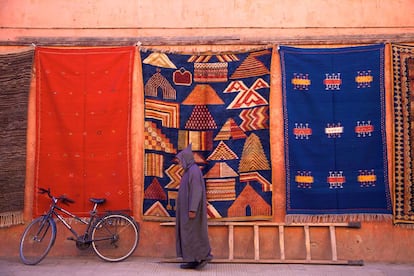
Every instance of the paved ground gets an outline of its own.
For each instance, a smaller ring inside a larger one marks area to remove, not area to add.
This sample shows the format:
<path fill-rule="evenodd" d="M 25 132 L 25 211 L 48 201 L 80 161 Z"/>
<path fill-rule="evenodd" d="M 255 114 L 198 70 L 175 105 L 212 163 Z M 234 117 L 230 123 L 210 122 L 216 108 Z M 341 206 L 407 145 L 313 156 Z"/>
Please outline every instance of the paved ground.
<path fill-rule="evenodd" d="M 317 276 L 330 275 L 334 275 L 369 276 L 374 275 L 409 276 L 414 276 L 414 264 L 397 264 L 369 263 L 362 266 L 340 265 L 267 264 L 248 264 L 226 263 L 210 263 L 203 270 L 197 271 L 180 269 L 178 263 L 165 262 L 163 259 L 153 259 L 136 257 L 132 257 L 123 262 L 117 263 L 110 263 L 102 261 L 96 257 L 78 257 L 64 258 L 48 257 L 36 266 L 30 266 L 22 264 L 17 256 L 12 258 L 0 258 L 0 276 L 18 276 L 22 275 L 35 276 L 39 275 L 46 276 L 51 275 L 56 276 L 62 276 L 66 275 L 75 276 L 114 275 L 118 276 L 141 275 L 154 275 L 158 276 L 169 275 L 224 275 L 228 276 L 235 275 L 255 275 L 259 276 L 266 275 L 281 275 L 285 276 L 294 275 L 313 275 Z"/>

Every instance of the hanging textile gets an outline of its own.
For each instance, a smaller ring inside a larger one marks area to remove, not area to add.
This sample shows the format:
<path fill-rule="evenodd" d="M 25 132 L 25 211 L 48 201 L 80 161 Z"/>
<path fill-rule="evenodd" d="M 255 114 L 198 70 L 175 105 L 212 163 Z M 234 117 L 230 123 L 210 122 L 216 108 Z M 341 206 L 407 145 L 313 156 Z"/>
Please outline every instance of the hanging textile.
<path fill-rule="evenodd" d="M 205 177 L 209 219 L 244 220 L 254 218 L 269 218 L 272 214 L 272 201 L 271 168 L 269 134 L 269 100 L 271 48 L 237 53 L 198 54 L 192 55 L 173 53 L 164 53 L 141 49 L 143 71 L 145 110 L 145 137 L 143 214 L 146 219 L 168 220 L 175 216 L 175 202 L 182 172 L 181 167 L 172 161 L 176 154 L 191 142 L 196 162 L 201 167 Z"/>
<path fill-rule="evenodd" d="M 23 222 L 24 194 L 26 167 L 26 141 L 28 102 L 30 87 L 34 51 L 32 49 L 14 53 L 0 54 L 0 127 L 1 131 L 0 140 L 0 227 L 15 225 Z"/>
<path fill-rule="evenodd" d="M 87 200 L 91 197 L 104 197 L 108 199 L 103 209 L 132 209 L 131 147 L 130 143 L 131 127 L 131 111 L 132 77 L 135 47 L 98 48 L 80 49 L 58 49 L 39 47 L 36 50 L 37 90 L 35 174 L 35 191 L 39 187 L 50 187 L 54 195 L 65 194 L 77 202 L 70 208 L 78 215 L 87 216 L 92 204 Z M 34 215 L 40 215 L 48 206 L 49 202 L 41 195 L 36 194 L 34 200 Z"/>
<path fill-rule="evenodd" d="M 383 219 L 391 216 L 391 204 L 388 183 L 387 160 L 385 129 L 384 60 L 384 44 L 367 46 L 323 49 L 305 49 L 290 47 L 280 47 L 283 88 L 285 143 L 286 157 L 286 180 L 287 198 L 286 205 L 287 221 L 334 221 L 358 219 Z"/>
<path fill-rule="evenodd" d="M 394 156 L 395 172 L 394 176 L 395 180 L 394 191 L 394 223 L 414 223 L 414 188 L 413 171 L 414 165 L 413 146 L 414 136 L 412 128 L 414 118 L 414 46 L 392 44 L 394 95 Z"/>

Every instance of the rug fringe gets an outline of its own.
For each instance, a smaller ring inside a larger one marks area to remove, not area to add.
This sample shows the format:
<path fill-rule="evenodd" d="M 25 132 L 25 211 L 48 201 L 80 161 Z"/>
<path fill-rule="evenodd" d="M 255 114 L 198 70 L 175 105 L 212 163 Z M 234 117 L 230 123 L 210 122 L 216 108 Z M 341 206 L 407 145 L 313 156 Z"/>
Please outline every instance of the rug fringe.
<path fill-rule="evenodd" d="M 394 223 L 394 226 L 406 229 L 414 230 L 414 223 Z"/>
<path fill-rule="evenodd" d="M 16 211 L 12 212 L 8 212 L 2 213 L 0 215 L 0 228 L 9 227 L 13 225 L 24 224 L 23 213 L 22 211 Z"/>
<path fill-rule="evenodd" d="M 287 215 L 285 220 L 287 224 L 292 223 L 330 223 L 328 222 L 335 223 L 355 221 L 375 221 L 392 222 L 392 215 L 384 214 L 343 214 L 339 215 L 337 214 L 315 215 L 301 215 Z"/>

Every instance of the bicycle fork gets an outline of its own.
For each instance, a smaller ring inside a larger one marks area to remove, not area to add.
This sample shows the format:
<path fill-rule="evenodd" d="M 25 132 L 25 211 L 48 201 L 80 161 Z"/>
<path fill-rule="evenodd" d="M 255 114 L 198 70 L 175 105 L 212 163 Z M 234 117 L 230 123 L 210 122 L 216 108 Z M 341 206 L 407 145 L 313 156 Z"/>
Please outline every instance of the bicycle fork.
<path fill-rule="evenodd" d="M 37 234 L 33 236 L 33 240 L 36 242 L 41 242 L 44 238 L 48 232 L 49 228 L 52 225 L 47 221 L 51 219 L 49 218 L 51 217 L 45 216 L 43 220 L 41 221 L 41 225 L 39 228 L 38 233 L 35 233 Z"/>

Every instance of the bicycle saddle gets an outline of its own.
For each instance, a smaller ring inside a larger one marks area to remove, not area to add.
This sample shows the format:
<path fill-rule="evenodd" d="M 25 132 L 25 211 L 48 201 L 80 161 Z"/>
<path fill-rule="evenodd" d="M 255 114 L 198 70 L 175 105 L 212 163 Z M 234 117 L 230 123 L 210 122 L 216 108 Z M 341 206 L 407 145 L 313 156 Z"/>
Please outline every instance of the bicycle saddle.
<path fill-rule="evenodd" d="M 107 200 L 104 198 L 90 198 L 89 200 L 93 203 L 97 204 L 101 204 L 105 202 Z"/>

